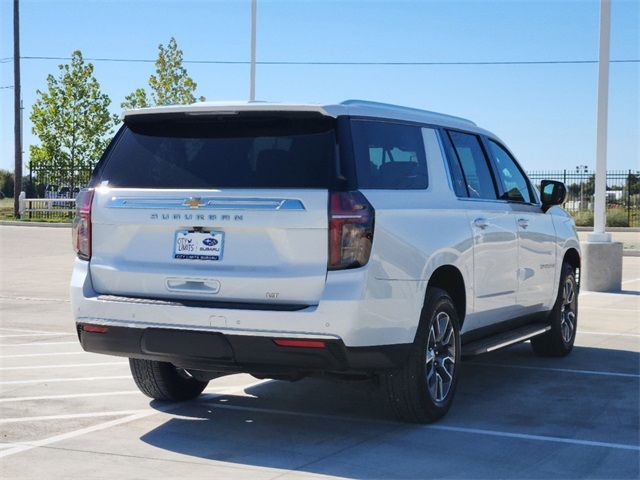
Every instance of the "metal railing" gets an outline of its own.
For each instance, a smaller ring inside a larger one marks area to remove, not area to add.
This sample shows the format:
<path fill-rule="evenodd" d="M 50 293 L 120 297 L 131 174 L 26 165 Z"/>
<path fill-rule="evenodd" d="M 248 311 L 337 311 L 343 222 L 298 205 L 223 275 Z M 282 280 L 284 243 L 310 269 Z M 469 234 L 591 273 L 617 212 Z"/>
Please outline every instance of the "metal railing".
<path fill-rule="evenodd" d="M 25 206 L 25 213 L 31 218 L 71 218 L 73 214 L 73 203 L 78 191 L 88 183 L 93 168 L 75 169 L 59 169 L 42 163 L 36 166 L 30 165 L 26 194 L 28 202 Z M 595 172 L 583 167 L 574 169 L 554 170 L 533 170 L 528 172 L 529 177 L 538 188 L 540 181 L 546 179 L 561 181 L 567 186 L 568 197 L 564 207 L 575 216 L 577 225 L 590 227 L 593 223 L 593 204 Z M 608 226 L 636 227 L 640 226 L 640 170 L 607 171 L 607 216 Z"/>
<path fill-rule="evenodd" d="M 606 197 L 607 209 L 607 226 L 624 227 L 635 227 L 640 226 L 640 170 L 635 170 L 607 171 L 607 193 Z M 538 188 L 541 181 L 545 179 L 560 181 L 567 186 L 567 200 L 563 207 L 575 216 L 576 222 L 579 226 L 593 226 L 593 213 L 595 182 L 595 172 L 581 168 L 573 170 L 540 170 L 527 172 L 529 177 Z"/>

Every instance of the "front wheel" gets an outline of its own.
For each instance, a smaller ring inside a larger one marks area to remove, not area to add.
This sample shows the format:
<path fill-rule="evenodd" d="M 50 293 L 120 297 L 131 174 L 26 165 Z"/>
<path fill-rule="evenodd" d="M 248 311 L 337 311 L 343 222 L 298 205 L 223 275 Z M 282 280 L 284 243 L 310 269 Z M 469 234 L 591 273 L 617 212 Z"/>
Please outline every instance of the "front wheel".
<path fill-rule="evenodd" d="M 156 400 L 177 401 L 184 401 L 192 399 L 198 396 L 206 387 L 209 382 L 199 380 L 190 375 L 186 370 L 178 368 L 169 363 L 131 358 L 129 360 L 131 372 L 135 382 L 140 391 L 146 395 Z"/>
<path fill-rule="evenodd" d="M 458 313 L 453 302 L 445 290 L 437 288 L 429 288 L 415 340 L 408 361 L 399 369 L 388 371 L 381 375 L 381 382 L 389 404 L 394 413 L 400 420 L 418 423 L 427 423 L 435 421 L 445 415 L 451 406 L 458 380 L 461 348 Z"/>
<path fill-rule="evenodd" d="M 578 286 L 575 277 L 575 270 L 567 262 L 563 263 L 558 294 L 554 307 L 550 314 L 550 321 L 551 329 L 544 334 L 531 339 L 531 345 L 535 355 L 557 357 L 564 356 L 570 353 L 573 347 L 577 330 L 578 310 Z"/>

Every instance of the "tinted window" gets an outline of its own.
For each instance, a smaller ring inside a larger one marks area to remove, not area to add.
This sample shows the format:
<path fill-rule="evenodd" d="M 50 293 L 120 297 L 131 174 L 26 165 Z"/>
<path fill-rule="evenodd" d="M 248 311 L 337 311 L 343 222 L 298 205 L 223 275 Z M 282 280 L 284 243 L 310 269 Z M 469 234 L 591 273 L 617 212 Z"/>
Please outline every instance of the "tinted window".
<path fill-rule="evenodd" d="M 489 151 L 496 168 L 503 193 L 500 197 L 505 200 L 530 203 L 531 199 L 528 183 L 525 177 L 513 159 L 505 149 L 494 141 L 488 140 Z"/>
<path fill-rule="evenodd" d="M 384 189 L 424 189 L 428 185 L 426 159 L 421 127 L 402 124 L 357 120 L 352 122 L 351 128 L 356 167 L 357 182 L 359 188 Z"/>
<path fill-rule="evenodd" d="M 468 196 L 472 198 L 495 199 L 496 195 L 492 177 L 489 168 L 488 164 L 480 143 L 480 139 L 475 135 L 452 131 L 448 131 L 453 146 L 454 152 L 462 170 L 466 187 L 468 192 Z"/>
<path fill-rule="evenodd" d="M 130 121 L 125 125 L 97 171 L 95 183 L 107 181 L 109 185 L 116 187 L 161 188 L 327 188 L 330 184 L 335 166 L 335 137 L 332 119 L 323 118 L 245 117 L 239 116 L 235 118 L 172 118 Z"/>

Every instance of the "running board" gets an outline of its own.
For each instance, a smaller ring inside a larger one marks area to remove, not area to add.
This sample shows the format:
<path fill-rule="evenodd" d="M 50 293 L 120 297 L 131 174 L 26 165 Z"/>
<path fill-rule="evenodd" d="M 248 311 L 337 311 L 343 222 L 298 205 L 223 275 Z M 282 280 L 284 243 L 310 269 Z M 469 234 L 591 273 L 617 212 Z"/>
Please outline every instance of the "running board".
<path fill-rule="evenodd" d="M 538 323 L 521 327 L 516 329 L 480 339 L 462 346 L 462 356 L 472 356 L 493 351 L 518 343 L 522 342 L 544 333 L 551 329 L 551 325 L 545 325 Z"/>

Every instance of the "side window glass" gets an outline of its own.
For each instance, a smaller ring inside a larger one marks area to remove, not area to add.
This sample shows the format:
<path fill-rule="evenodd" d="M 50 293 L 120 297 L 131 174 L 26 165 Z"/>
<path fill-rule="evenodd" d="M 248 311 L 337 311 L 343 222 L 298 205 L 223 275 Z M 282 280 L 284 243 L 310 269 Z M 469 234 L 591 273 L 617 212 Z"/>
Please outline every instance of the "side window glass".
<path fill-rule="evenodd" d="M 426 159 L 421 127 L 403 124 L 360 120 L 353 120 L 351 129 L 352 133 L 358 185 L 359 188 L 384 189 L 426 189 L 428 184 Z"/>
<path fill-rule="evenodd" d="M 496 199 L 496 194 L 492 178 L 487 161 L 481 146 L 479 138 L 476 135 L 453 131 L 448 132 L 454 151 L 463 173 L 466 186 L 469 198 Z"/>
<path fill-rule="evenodd" d="M 490 154 L 495 165 L 502 188 L 503 192 L 501 199 L 510 201 L 530 203 L 531 199 L 528 181 L 514 160 L 504 148 L 492 140 L 488 140 Z"/>

